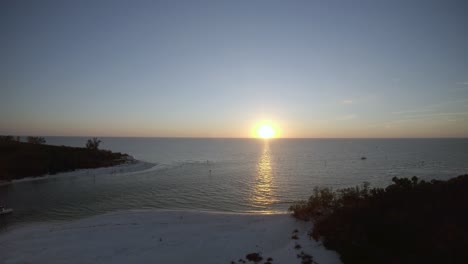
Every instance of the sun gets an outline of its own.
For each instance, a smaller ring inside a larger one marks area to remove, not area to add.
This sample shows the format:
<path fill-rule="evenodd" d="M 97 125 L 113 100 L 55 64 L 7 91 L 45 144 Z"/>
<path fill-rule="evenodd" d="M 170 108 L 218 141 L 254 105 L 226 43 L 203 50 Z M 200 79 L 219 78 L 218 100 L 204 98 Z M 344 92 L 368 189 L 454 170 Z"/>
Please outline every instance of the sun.
<path fill-rule="evenodd" d="M 267 124 L 262 124 L 264 125 L 260 125 L 256 131 L 257 136 L 261 138 L 267 139 L 272 138 L 274 137 L 276 133 L 275 130 L 272 126 Z"/>

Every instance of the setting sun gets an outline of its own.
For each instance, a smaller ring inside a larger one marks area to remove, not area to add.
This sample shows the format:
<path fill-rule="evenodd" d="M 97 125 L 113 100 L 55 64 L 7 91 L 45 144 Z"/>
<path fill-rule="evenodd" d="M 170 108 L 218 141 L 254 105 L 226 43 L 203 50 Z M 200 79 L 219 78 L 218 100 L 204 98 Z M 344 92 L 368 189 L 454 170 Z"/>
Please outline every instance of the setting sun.
<path fill-rule="evenodd" d="M 256 132 L 258 137 L 263 138 L 265 139 L 274 137 L 276 133 L 275 132 L 274 128 L 270 125 L 264 124 L 259 127 Z"/>

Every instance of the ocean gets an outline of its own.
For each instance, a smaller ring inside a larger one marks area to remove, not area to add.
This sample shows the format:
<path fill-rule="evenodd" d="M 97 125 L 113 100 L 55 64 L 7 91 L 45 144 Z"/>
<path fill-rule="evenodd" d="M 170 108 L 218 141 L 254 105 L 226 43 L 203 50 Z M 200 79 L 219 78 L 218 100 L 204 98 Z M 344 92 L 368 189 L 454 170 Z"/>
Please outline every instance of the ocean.
<path fill-rule="evenodd" d="M 382 187 L 390 184 L 393 177 L 418 177 L 425 180 L 438 179 L 448 179 L 468 172 L 468 139 L 273 139 L 269 140 L 253 139 L 150 138 L 100 138 L 102 142 L 101 148 L 130 154 L 136 159 L 156 164 L 152 168 L 137 172 L 114 171 L 110 174 L 92 170 L 75 176 L 55 177 L 0 186 L 0 204 L 6 204 L 15 210 L 11 216 L 0 218 L 1 230 L 28 223 L 68 220 L 115 211 L 133 209 L 171 209 L 266 213 L 285 212 L 294 201 L 308 198 L 315 186 L 337 188 L 348 187 L 368 182 L 375 187 Z M 84 146 L 88 138 L 80 137 L 46 137 L 48 145 Z"/>

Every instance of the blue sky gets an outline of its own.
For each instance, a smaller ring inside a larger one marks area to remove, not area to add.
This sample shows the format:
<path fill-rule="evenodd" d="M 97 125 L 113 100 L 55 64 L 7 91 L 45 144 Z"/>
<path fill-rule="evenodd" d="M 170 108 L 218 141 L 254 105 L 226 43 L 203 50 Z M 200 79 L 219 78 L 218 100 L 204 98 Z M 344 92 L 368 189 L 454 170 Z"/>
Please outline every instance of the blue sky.
<path fill-rule="evenodd" d="M 39 135 L 217 137 L 250 137 L 253 127 L 262 122 L 272 122 L 284 137 L 468 137 L 468 5 L 465 1 L 1 1 L 0 6 L 0 90 L 0 134 Z"/>

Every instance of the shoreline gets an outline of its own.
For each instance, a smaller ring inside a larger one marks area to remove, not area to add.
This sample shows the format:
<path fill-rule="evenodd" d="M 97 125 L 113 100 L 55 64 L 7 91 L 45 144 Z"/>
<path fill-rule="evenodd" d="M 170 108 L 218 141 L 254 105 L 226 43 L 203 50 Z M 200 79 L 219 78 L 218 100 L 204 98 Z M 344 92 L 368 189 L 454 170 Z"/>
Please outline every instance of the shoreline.
<path fill-rule="evenodd" d="M 318 263 L 341 263 L 337 253 L 326 249 L 319 242 L 309 239 L 307 234 L 312 223 L 295 220 L 290 214 L 266 214 L 232 213 L 211 211 L 138 209 L 138 210 L 119 211 L 66 222 L 29 224 L 0 234 L 0 253 L 3 257 L 0 263 L 16 263 L 20 262 L 43 263 L 148 263 L 229 263 L 244 259 L 248 253 L 261 253 L 264 263 L 268 257 L 273 258 L 273 263 L 301 263 L 296 255 L 303 251 L 313 256 Z M 291 234 L 297 228 L 299 240 L 291 240 Z M 298 243 L 302 246 L 301 250 L 293 249 Z"/>
<path fill-rule="evenodd" d="M 132 158 L 124 162 L 124 163 L 106 167 L 92 168 L 79 169 L 72 171 L 62 172 L 54 174 L 48 174 L 40 176 L 32 176 L 19 179 L 15 179 L 10 181 L 0 181 L 0 187 L 19 183 L 36 181 L 59 178 L 64 177 L 78 177 L 82 175 L 97 174 L 95 175 L 104 174 L 125 173 L 129 173 L 142 172 L 154 168 L 158 164 L 144 161 L 137 160 Z"/>

